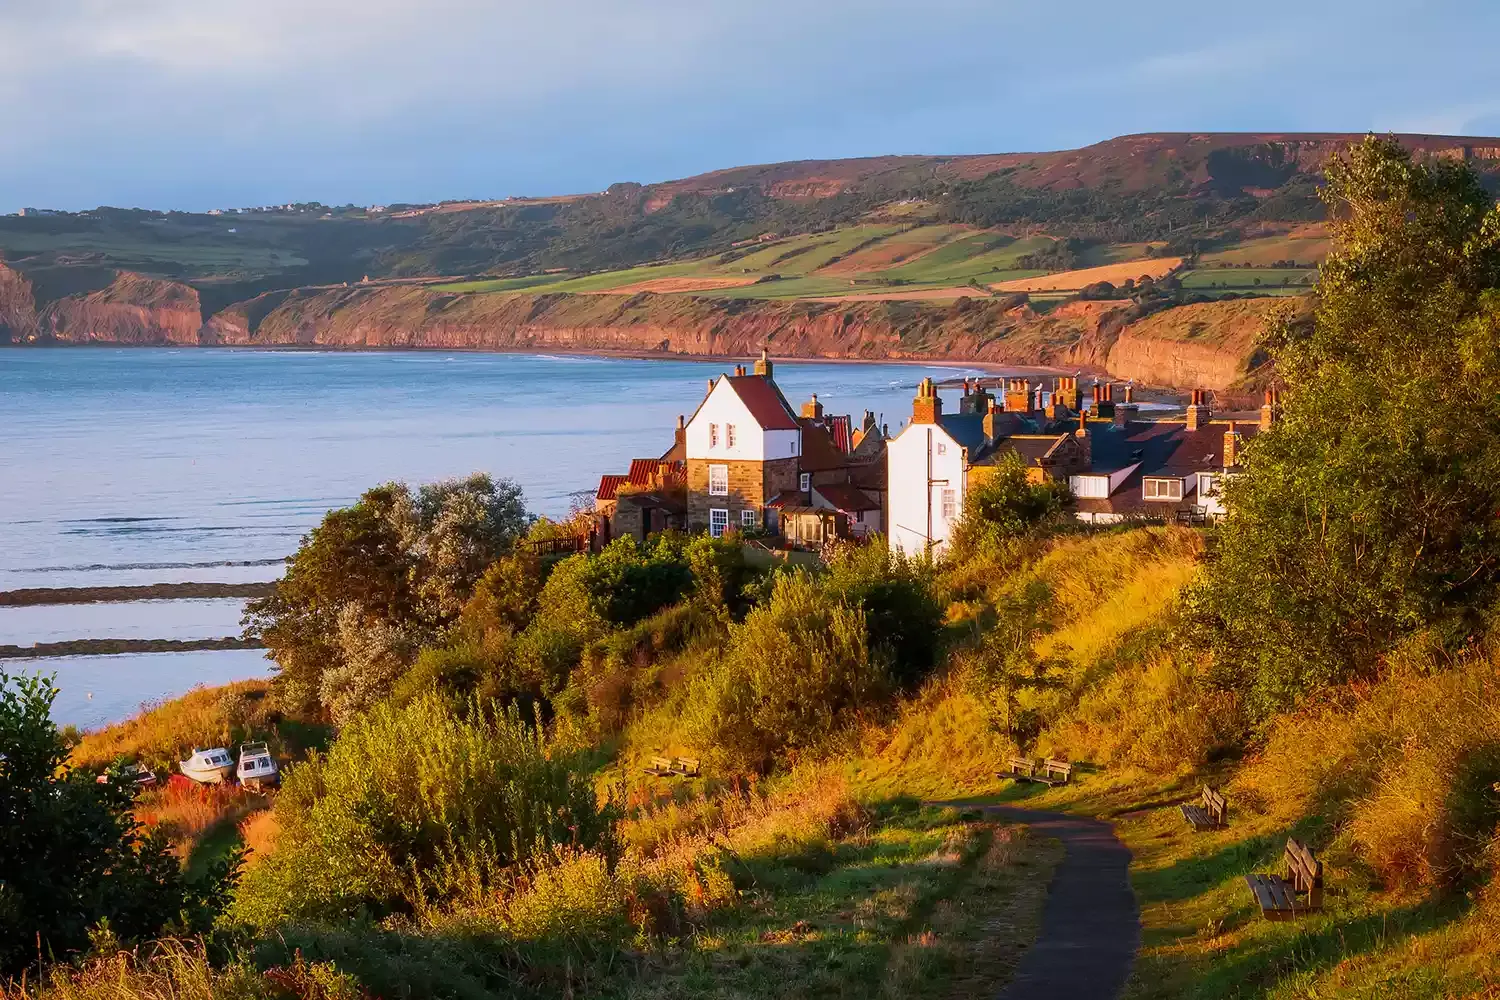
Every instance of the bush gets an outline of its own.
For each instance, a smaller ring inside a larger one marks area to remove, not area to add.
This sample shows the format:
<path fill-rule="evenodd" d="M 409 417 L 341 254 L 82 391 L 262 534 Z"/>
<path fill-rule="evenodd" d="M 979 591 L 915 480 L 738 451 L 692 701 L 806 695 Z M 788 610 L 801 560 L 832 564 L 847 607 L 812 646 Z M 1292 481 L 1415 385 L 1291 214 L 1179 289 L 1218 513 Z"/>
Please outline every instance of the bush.
<path fill-rule="evenodd" d="M 953 558 L 957 560 L 968 558 L 985 547 L 1002 545 L 1007 540 L 1026 535 L 1055 524 L 1063 512 L 1068 496 L 1067 485 L 1054 481 L 1035 483 L 1028 481 L 1026 466 L 1012 453 L 998 463 L 992 472 L 968 491 L 960 520 L 953 532 Z"/>
<path fill-rule="evenodd" d="M 935 593 L 934 576 L 931 565 L 908 558 L 876 541 L 866 545 L 845 545 L 836 550 L 829 563 L 829 575 L 824 585 L 831 595 L 864 613 L 870 655 L 886 665 L 892 680 L 904 689 L 913 689 L 929 676 L 939 657 L 944 613 Z"/>
<path fill-rule="evenodd" d="M 729 653 L 700 677 L 686 701 L 691 727 L 702 746 L 720 757 L 726 765 L 764 772 L 778 763 L 817 750 L 857 713 L 874 705 L 892 686 L 887 664 L 871 656 L 864 612 L 822 589 L 811 575 L 798 570 L 778 578 L 769 601 L 751 611 L 743 624 L 733 627 Z"/>
<path fill-rule="evenodd" d="M 289 772 L 275 808 L 279 831 L 276 849 L 250 869 L 234 900 L 234 917 L 253 926 L 270 927 L 289 920 L 342 920 L 361 913 L 419 912 L 430 906 L 485 893 L 510 866 L 554 845 L 610 846 L 612 811 L 598 804 L 587 776 L 549 755 L 549 744 L 513 710 L 504 712 L 475 700 L 462 716 L 436 695 L 426 695 L 401 709 L 385 704 L 348 724 L 326 756 L 317 755 Z"/>

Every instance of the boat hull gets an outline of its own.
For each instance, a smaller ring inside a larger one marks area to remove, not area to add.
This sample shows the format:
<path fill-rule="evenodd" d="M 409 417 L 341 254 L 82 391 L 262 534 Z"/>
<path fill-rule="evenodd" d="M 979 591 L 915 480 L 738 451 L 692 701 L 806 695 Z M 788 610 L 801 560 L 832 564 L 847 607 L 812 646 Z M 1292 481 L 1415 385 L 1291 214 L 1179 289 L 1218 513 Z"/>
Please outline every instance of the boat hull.
<path fill-rule="evenodd" d="M 200 784 L 217 784 L 222 783 L 234 772 L 234 764 L 228 764 L 215 767 L 189 767 L 185 762 L 180 762 L 179 767 L 182 773 L 190 779 Z"/>

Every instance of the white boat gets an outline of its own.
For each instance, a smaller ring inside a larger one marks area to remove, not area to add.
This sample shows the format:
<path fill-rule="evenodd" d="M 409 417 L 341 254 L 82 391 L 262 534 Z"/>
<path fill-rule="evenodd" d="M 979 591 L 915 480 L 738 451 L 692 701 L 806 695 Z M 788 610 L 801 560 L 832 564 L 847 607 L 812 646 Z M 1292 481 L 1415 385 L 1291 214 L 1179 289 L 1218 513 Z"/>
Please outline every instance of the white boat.
<path fill-rule="evenodd" d="M 237 775 L 240 783 L 247 788 L 257 789 L 277 784 L 279 778 L 277 765 L 265 742 L 243 743 L 241 747 Z"/>
<path fill-rule="evenodd" d="M 180 771 L 190 779 L 201 784 L 220 784 L 234 772 L 234 763 L 228 751 L 223 748 L 196 749 L 188 760 L 179 762 Z"/>

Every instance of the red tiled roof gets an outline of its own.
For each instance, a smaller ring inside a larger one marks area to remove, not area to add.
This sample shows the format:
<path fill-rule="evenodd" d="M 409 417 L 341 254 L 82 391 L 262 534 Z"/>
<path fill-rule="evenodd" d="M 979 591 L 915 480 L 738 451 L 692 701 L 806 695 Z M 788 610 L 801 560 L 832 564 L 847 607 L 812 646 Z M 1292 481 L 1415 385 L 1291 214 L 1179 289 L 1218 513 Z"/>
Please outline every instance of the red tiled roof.
<path fill-rule="evenodd" d="M 799 464 L 801 471 L 808 472 L 838 469 L 850 464 L 849 456 L 837 448 L 835 441 L 827 427 L 810 418 L 802 418 L 800 422 L 802 426 L 802 452 Z"/>
<path fill-rule="evenodd" d="M 826 425 L 836 447 L 846 455 L 853 451 L 852 436 L 852 421 L 849 415 L 837 415 L 829 418 Z"/>
<path fill-rule="evenodd" d="M 629 481 L 629 477 L 622 475 L 602 475 L 596 494 L 596 499 L 602 501 L 613 500 L 617 498 L 618 488 Z"/>
<path fill-rule="evenodd" d="M 783 491 L 765 503 L 765 507 L 776 509 L 784 509 L 790 506 L 806 505 L 807 495 L 799 491 Z"/>
<path fill-rule="evenodd" d="M 798 430 L 797 416 L 774 383 L 768 376 L 746 375 L 742 376 L 726 376 L 731 387 L 745 405 L 762 430 Z"/>
<path fill-rule="evenodd" d="M 631 461 L 630 467 L 627 477 L 632 486 L 650 487 L 657 474 L 658 466 L 658 459 L 636 458 Z"/>

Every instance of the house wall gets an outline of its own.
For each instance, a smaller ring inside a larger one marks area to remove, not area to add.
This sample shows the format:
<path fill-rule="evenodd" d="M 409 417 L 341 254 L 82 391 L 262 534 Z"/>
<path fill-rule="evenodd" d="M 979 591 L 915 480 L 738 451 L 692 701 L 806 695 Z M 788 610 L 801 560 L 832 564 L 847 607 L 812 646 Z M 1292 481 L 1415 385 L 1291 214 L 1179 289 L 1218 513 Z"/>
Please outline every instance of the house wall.
<path fill-rule="evenodd" d="M 763 431 L 725 377 L 720 379 L 687 426 L 685 435 L 687 458 L 714 458 L 723 460 L 758 461 L 792 458 L 800 456 L 800 430 Z M 726 428 L 732 424 L 737 432 L 734 448 L 728 446 Z M 718 425 L 718 444 L 711 443 L 710 425 Z"/>
<path fill-rule="evenodd" d="M 953 524 L 961 514 L 964 497 L 964 450 L 938 424 L 913 423 L 909 425 L 889 443 L 887 454 L 888 482 L 887 507 L 889 514 L 886 524 L 890 544 L 909 555 L 940 554 L 946 548 Z M 942 491 L 946 489 L 954 490 L 955 516 L 951 519 L 943 518 Z M 937 448 L 939 444 L 945 446 L 941 455 Z"/>
<path fill-rule="evenodd" d="M 765 502 L 779 493 L 797 489 L 798 461 L 795 457 L 770 461 L 717 460 L 690 457 L 687 462 L 687 515 L 689 530 L 709 527 L 709 510 L 719 508 L 729 510 L 729 525 L 741 525 L 741 510 L 752 509 L 761 518 Z M 727 465 L 729 496 L 712 496 L 708 493 L 709 465 Z"/>

